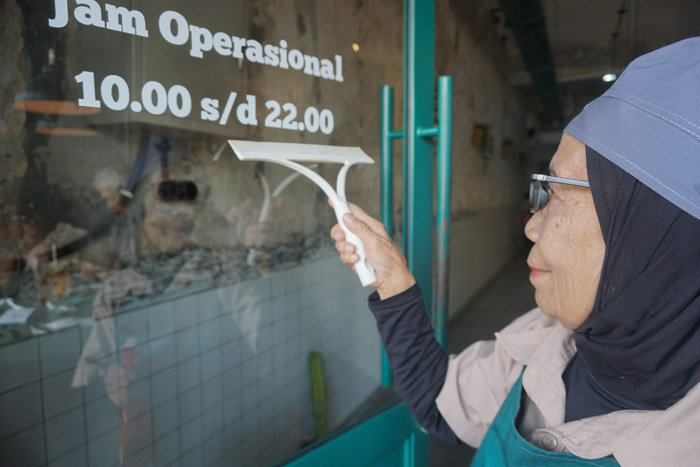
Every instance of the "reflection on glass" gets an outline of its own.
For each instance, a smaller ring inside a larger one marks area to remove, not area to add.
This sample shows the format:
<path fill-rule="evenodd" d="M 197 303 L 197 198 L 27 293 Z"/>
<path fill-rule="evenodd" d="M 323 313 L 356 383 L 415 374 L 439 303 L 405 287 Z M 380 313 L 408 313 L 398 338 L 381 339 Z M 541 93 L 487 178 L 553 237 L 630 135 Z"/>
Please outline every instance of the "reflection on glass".
<path fill-rule="evenodd" d="M 313 10 L 280 0 L 264 11 L 250 1 L 210 2 L 206 8 L 184 1 L 127 2 L 122 5 L 88 1 L 23 2 L 10 0 L 0 4 L 0 155 L 4 164 L 0 179 L 0 373 L 0 407 L 11 407 L 0 425 L 0 458 L 21 465 L 197 465 L 269 465 L 292 455 L 301 448 L 378 408 L 379 374 L 379 340 L 357 279 L 338 262 L 327 233 L 335 220 L 325 198 L 313 184 L 280 167 L 240 163 L 226 144 L 227 138 L 359 146 L 372 153 L 377 131 L 357 125 L 378 119 L 361 98 L 384 82 L 376 67 L 389 66 L 387 59 L 359 64 L 346 39 L 368 16 L 355 5 L 318 3 Z M 322 360 L 325 405 L 312 401 L 310 356 Z M 348 197 L 366 206 L 376 205 L 378 190 L 349 185 Z M 363 39 L 363 50 L 386 43 L 383 34 Z M 400 21 L 400 7 L 371 15 Z M 339 168 L 320 165 L 314 169 L 331 180 Z M 354 20 L 329 28 L 329 20 L 339 15 Z M 363 167 L 349 181 L 378 175 Z M 278 64 L 264 63 L 265 55 L 277 53 Z M 255 61 L 258 44 L 263 49 L 262 62 Z"/>

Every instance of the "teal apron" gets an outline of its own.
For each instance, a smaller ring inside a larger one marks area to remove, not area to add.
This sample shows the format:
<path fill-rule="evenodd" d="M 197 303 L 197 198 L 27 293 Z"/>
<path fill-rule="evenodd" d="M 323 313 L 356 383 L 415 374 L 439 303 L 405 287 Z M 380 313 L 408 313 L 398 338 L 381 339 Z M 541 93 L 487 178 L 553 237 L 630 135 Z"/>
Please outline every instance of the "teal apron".
<path fill-rule="evenodd" d="M 571 453 L 546 451 L 530 443 L 521 436 L 515 427 L 515 423 L 520 407 L 522 388 L 522 373 L 505 400 L 480 446 L 472 462 L 471 467 L 487 466 L 492 467 L 499 466 L 515 466 L 519 467 L 538 466 L 602 466 L 609 467 L 620 466 L 613 457 L 608 457 L 596 459 L 586 459 L 578 457 Z"/>

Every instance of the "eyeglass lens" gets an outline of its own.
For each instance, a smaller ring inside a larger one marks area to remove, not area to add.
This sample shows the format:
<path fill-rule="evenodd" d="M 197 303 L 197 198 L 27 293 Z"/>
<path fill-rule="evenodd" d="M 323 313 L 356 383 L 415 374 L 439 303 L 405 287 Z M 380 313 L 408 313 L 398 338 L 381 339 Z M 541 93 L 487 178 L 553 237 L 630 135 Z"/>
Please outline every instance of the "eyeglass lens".
<path fill-rule="evenodd" d="M 530 187 L 530 195 L 529 199 L 530 203 L 530 211 L 533 213 L 537 212 L 538 210 L 546 205 L 548 201 L 548 195 L 546 190 L 543 186 L 542 182 L 538 180 L 531 180 Z"/>

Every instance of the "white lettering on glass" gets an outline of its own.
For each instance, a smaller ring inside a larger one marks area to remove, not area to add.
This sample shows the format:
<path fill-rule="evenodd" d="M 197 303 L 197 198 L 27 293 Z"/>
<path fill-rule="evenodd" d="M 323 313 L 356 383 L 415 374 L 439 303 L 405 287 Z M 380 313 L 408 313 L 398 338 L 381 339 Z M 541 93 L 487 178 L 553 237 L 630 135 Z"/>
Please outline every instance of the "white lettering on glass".
<path fill-rule="evenodd" d="M 107 75 L 98 84 L 93 71 L 83 71 L 73 77 L 82 87 L 82 96 L 78 100 L 78 106 L 99 108 L 103 106 L 112 111 L 122 111 L 128 108 L 134 113 L 143 112 L 158 116 L 168 112 L 176 118 L 189 118 L 193 110 L 193 100 L 189 90 L 184 85 L 176 84 L 169 87 L 157 81 L 148 81 L 139 88 L 133 90 L 127 81 L 119 75 Z M 329 136 L 334 130 L 334 117 L 331 109 L 321 109 L 311 106 L 302 111 L 295 104 L 287 102 L 282 104 L 275 100 L 269 100 L 264 103 L 268 112 L 264 119 L 264 127 L 312 133 L 321 132 Z M 242 102 L 235 91 L 230 91 L 221 111 L 222 100 L 211 97 L 203 97 L 199 102 L 199 117 L 202 121 L 215 122 L 222 126 L 226 126 L 231 122 L 251 126 L 258 125 L 257 110 L 257 97 L 251 94 L 241 95 Z"/>
<path fill-rule="evenodd" d="M 68 11 L 67 0 L 55 0 L 55 17 L 49 20 L 49 26 L 56 28 L 62 28 L 66 26 L 68 22 Z"/>
<path fill-rule="evenodd" d="M 297 49 L 289 48 L 286 40 L 280 40 L 278 45 L 264 44 L 256 40 L 231 35 L 225 32 L 213 32 L 206 27 L 190 24 L 185 16 L 173 10 L 168 10 L 161 13 L 158 19 L 158 28 L 161 35 L 166 42 L 177 46 L 189 44 L 189 52 L 192 57 L 203 59 L 205 54 L 213 51 L 220 55 L 283 69 L 303 70 L 304 74 L 343 83 L 342 56 L 336 54 L 333 61 L 328 59 L 306 54 Z M 141 11 L 105 3 L 103 12 L 102 7 L 96 0 L 75 0 L 73 15 L 76 21 L 84 25 L 117 31 L 125 34 L 149 37 L 146 19 Z M 64 28 L 70 19 L 68 0 L 54 0 L 55 16 L 48 19 L 49 26 L 55 28 Z"/>
<path fill-rule="evenodd" d="M 145 17 L 140 11 L 127 9 L 127 8 L 110 4 L 104 4 L 107 21 L 105 22 L 100 4 L 93 0 L 75 0 L 76 6 L 72 14 L 78 22 L 84 25 L 92 26 L 116 31 L 131 35 L 137 35 L 143 37 L 149 37 Z M 56 28 L 64 28 L 68 23 L 69 17 L 68 4 L 68 0 L 54 0 L 55 12 L 55 17 L 48 20 L 49 26 Z"/>
<path fill-rule="evenodd" d="M 189 37 L 188 32 L 188 24 L 186 19 L 181 14 L 174 11 L 164 11 L 159 18 L 159 30 L 163 38 L 168 42 L 174 45 L 182 45 L 186 43 Z M 176 30 L 173 32 L 173 23 L 175 23 Z"/>
<path fill-rule="evenodd" d="M 142 13 L 136 10 L 130 10 L 124 7 L 119 7 L 109 4 L 105 4 L 105 9 L 107 12 L 107 20 L 106 27 L 111 30 L 123 32 L 132 35 L 137 35 L 143 37 L 148 37 L 145 19 Z"/>

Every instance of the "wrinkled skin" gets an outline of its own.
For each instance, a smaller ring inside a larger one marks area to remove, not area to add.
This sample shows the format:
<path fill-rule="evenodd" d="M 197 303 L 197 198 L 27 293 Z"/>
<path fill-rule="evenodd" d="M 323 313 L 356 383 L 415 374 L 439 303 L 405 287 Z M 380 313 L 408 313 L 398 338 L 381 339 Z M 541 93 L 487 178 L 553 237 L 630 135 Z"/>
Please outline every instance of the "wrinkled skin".
<path fill-rule="evenodd" d="M 561 184 L 551 184 L 552 191 L 549 195 L 549 203 L 532 216 L 525 229 L 526 235 L 534 243 L 527 262 L 533 270 L 530 279 L 536 290 L 535 299 L 545 315 L 558 319 L 567 328 L 576 329 L 587 319 L 593 308 L 605 253 L 605 246 L 590 189 Z M 406 265 L 405 258 L 391 240 L 382 224 L 368 215 L 360 207 L 350 204 L 352 215 L 345 214 L 344 220 L 349 229 L 360 237 L 363 242 L 368 262 L 374 267 L 378 280 L 373 286 L 377 288 L 380 298 L 385 299 L 400 293 L 416 283 Z M 560 145 L 551 162 L 552 175 L 588 181 L 584 144 L 567 134 L 563 134 Z M 342 262 L 351 267 L 359 260 L 353 245 L 345 241 L 345 234 L 336 224 L 331 231 Z"/>
<path fill-rule="evenodd" d="M 590 188 L 552 183 L 548 204 L 532 216 L 525 229 L 526 236 L 534 243 L 528 258 L 528 264 L 532 270 L 530 279 L 536 290 L 535 300 L 545 315 L 558 319 L 566 328 L 575 329 L 584 323 L 593 309 L 605 252 L 605 247 Z M 586 165 L 585 145 L 565 132 L 550 165 L 552 175 L 581 180 L 589 180 Z"/>
<path fill-rule="evenodd" d="M 377 280 L 372 286 L 376 288 L 381 300 L 399 294 L 417 283 L 408 269 L 404 256 L 394 244 L 382 223 L 368 215 L 359 206 L 349 203 L 352 214 L 345 214 L 343 219 L 346 226 L 362 240 L 365 253 L 367 260 L 374 268 Z M 340 254 L 341 261 L 351 267 L 359 260 L 359 256 L 355 253 L 355 246 L 345 240 L 345 234 L 337 223 L 331 230 L 331 237 L 336 240 L 336 248 Z"/>

